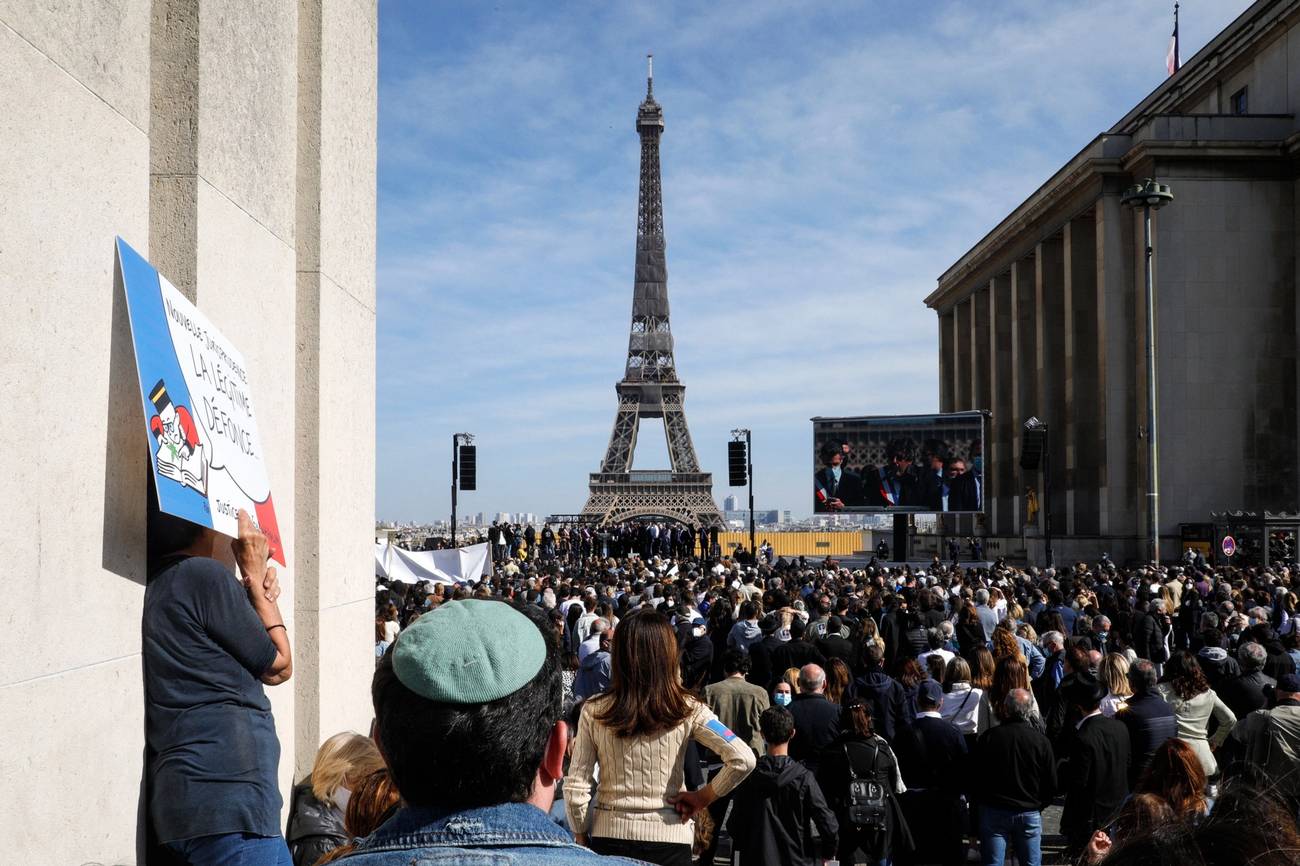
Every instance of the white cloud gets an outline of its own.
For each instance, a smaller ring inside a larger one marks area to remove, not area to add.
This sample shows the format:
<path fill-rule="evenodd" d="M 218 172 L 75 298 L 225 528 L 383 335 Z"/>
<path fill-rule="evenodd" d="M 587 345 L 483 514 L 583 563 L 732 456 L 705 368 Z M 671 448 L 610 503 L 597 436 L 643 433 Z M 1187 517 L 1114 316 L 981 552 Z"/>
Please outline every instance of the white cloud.
<path fill-rule="evenodd" d="M 656 53 L 656 93 L 667 113 L 662 156 L 673 324 L 692 428 L 704 467 L 721 472 L 727 430 L 753 426 L 760 506 L 803 510 L 812 414 L 933 411 L 937 404 L 937 325 L 922 303 L 940 273 L 1098 132 L 1111 124 L 1161 80 L 1169 10 L 1166 3 L 1099 0 L 1090 4 L 835 2 L 797 7 L 774 1 L 742 4 L 549 4 L 489 12 L 474 5 L 437 7 L 440 18 L 425 18 L 420 5 L 381 9 L 379 511 L 390 516 L 427 517 L 442 513 L 448 476 L 441 442 L 463 428 L 480 435 L 480 489 L 463 507 L 474 510 L 577 511 L 606 444 L 615 406 L 612 384 L 622 372 L 631 291 L 638 153 L 632 118 L 645 86 L 641 53 Z M 1235 0 L 1184 17 L 1185 58 L 1247 3 Z"/>

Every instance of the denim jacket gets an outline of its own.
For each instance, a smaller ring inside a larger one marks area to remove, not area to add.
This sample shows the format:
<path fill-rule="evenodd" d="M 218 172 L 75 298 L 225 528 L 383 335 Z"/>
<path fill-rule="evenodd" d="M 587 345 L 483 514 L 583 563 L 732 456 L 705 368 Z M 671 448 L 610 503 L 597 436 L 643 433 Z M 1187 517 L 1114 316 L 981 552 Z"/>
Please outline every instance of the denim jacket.
<path fill-rule="evenodd" d="M 409 866 L 416 861 L 423 866 L 441 864 L 464 866 L 508 866 L 512 864 L 547 866 L 571 863 L 636 864 L 640 861 L 598 855 L 574 842 L 571 835 L 534 806 L 522 803 L 508 803 L 456 812 L 448 812 L 427 808 L 405 807 L 369 836 L 359 841 L 351 854 L 339 861 L 347 866 Z"/>

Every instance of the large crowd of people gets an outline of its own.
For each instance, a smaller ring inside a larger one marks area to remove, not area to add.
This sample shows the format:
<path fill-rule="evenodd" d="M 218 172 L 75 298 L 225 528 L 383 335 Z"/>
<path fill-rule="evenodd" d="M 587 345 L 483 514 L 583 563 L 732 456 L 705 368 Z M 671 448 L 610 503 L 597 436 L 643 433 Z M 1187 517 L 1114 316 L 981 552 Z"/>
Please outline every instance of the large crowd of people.
<path fill-rule="evenodd" d="M 176 644 L 146 663 L 146 681 L 186 681 L 185 653 L 228 653 L 231 682 L 216 696 L 192 686 L 149 690 L 150 769 L 171 783 L 149 803 L 160 843 L 186 863 L 224 862 L 213 853 L 247 849 L 251 862 L 382 864 L 421 862 L 565 863 L 592 861 L 709 864 L 724 843 L 741 864 L 899 863 L 1044 862 L 1044 808 L 1061 803 L 1062 862 L 1111 866 L 1138 862 L 1265 865 L 1300 862 L 1300 691 L 1296 569 L 1218 569 L 1192 557 L 1175 565 L 1119 566 L 1108 559 L 1066 567 L 843 567 L 831 560 L 736 561 L 640 525 L 603 531 L 626 541 L 573 554 L 539 533 L 534 556 L 506 557 L 495 575 L 471 585 L 378 585 L 372 731 L 332 737 L 322 745 L 312 774 L 293 790 L 287 833 L 274 826 L 281 807 L 261 690 L 287 676 L 272 573 L 250 533 L 239 562 L 249 613 L 209 607 L 171 588 L 153 604 L 156 634 L 210 629 L 211 646 Z M 234 703 L 248 718 L 214 709 L 210 724 L 168 725 L 182 701 Z M 191 538 L 161 559 L 164 574 L 212 553 Z M 218 782 L 228 808 L 208 820 Z M 208 737 L 200 752 L 180 734 Z"/>

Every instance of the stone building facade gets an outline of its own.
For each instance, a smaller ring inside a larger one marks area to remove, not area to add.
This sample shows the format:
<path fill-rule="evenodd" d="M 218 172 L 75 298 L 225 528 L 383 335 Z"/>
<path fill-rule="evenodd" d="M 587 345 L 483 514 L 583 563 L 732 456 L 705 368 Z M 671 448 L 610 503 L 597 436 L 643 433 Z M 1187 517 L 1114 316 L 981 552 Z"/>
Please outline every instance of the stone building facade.
<path fill-rule="evenodd" d="M 287 685 L 269 689 L 281 741 L 281 787 L 306 770 L 321 739 L 342 729 L 367 730 L 373 654 L 373 589 L 377 0 L 4 0 L 0 7 L 0 288 L 5 310 L 0 332 L 0 556 L 5 571 L 0 608 L 0 829 L 7 863 L 60 864 L 143 862 L 143 692 L 140 648 L 145 569 L 146 442 L 124 299 L 114 277 L 114 237 L 120 236 L 147 257 L 242 349 L 262 415 L 260 427 L 290 567 L 281 571 L 282 604 L 295 654 L 295 675 Z"/>
<path fill-rule="evenodd" d="M 1179 524 L 1208 521 L 1211 510 L 1293 510 L 1297 503 L 1297 158 L 1300 136 L 1300 1 L 1259 0 L 1111 128 L 1094 139 L 945 272 L 926 302 L 938 314 L 941 410 L 984 409 L 992 413 L 986 460 L 988 507 L 981 528 L 998 552 L 1023 551 L 1042 562 L 1041 525 L 1048 507 L 1052 511 L 1057 557 L 1137 557 L 1149 532 L 1146 522 L 1146 336 L 1141 215 L 1120 204 L 1124 189 L 1150 176 L 1170 185 L 1176 198 L 1154 216 L 1161 554 L 1178 555 Z M 1032 415 L 1050 424 L 1053 495 L 1027 526 L 1026 488 L 1042 493 L 1041 478 L 1018 467 L 1024 423 Z"/>

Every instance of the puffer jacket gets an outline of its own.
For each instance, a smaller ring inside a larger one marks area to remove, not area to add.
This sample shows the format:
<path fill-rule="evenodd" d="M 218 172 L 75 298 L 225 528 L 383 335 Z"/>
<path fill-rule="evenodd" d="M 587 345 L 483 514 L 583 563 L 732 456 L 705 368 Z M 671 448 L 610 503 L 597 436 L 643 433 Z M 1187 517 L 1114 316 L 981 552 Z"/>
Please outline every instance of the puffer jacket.
<path fill-rule="evenodd" d="M 320 857 L 332 850 L 350 841 L 341 814 L 332 804 L 323 803 L 313 795 L 310 777 L 293 788 L 293 798 L 286 836 L 294 866 L 313 866 Z"/>

